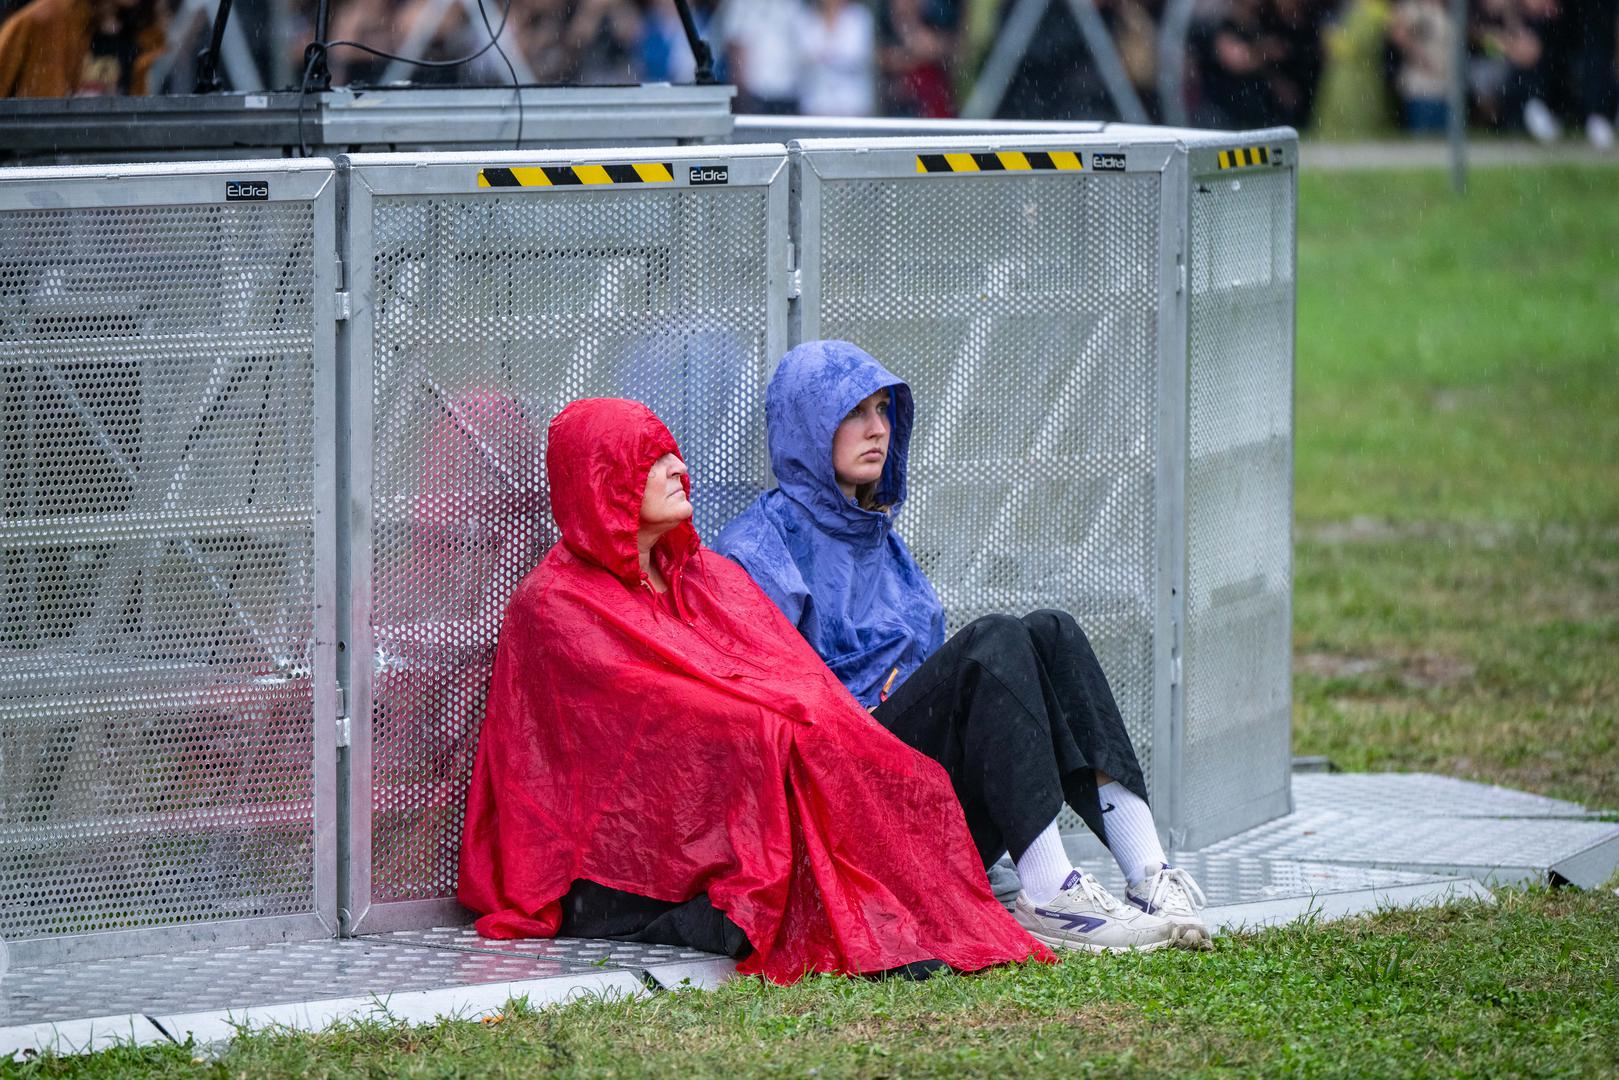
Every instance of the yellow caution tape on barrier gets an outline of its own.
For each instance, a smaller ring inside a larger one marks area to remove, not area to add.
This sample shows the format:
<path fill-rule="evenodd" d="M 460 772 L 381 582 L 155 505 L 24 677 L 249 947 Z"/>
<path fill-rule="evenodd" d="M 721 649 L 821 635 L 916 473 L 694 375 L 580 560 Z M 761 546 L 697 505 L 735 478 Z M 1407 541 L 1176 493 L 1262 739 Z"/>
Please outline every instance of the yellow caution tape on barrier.
<path fill-rule="evenodd" d="M 1244 147 L 1218 152 L 1218 169 L 1223 170 L 1235 168 L 1246 168 L 1281 164 L 1280 151 L 1265 147 Z"/>
<path fill-rule="evenodd" d="M 1078 154 L 1072 151 L 1004 151 L 1000 152 L 964 152 L 916 155 L 916 173 L 960 173 L 1014 171 L 1082 171 L 1084 166 Z"/>
<path fill-rule="evenodd" d="M 629 163 L 558 165 L 480 169 L 478 176 L 478 186 L 483 188 L 577 186 L 673 183 L 672 163 L 646 163 Z"/>

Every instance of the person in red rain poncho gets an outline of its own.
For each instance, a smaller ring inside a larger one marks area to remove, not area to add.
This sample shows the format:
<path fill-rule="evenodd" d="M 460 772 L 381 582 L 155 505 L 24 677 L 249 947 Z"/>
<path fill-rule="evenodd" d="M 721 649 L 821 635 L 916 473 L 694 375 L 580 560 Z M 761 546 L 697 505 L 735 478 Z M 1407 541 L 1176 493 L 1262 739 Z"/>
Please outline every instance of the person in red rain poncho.
<path fill-rule="evenodd" d="M 647 407 L 622 399 L 589 399 L 568 405 L 550 424 L 546 457 L 552 509 L 563 538 L 518 586 L 505 616 L 470 790 L 461 855 L 459 898 L 478 913 L 477 932 L 492 938 L 551 936 L 564 929 L 564 901 L 582 888 L 674 907 L 702 897 L 743 933 L 752 949 L 738 968 L 786 984 L 810 972 L 877 973 L 935 960 L 963 972 L 1049 954 L 995 901 L 945 770 L 877 724 L 738 565 L 704 547 L 690 523 L 689 481 L 673 436 Z"/>

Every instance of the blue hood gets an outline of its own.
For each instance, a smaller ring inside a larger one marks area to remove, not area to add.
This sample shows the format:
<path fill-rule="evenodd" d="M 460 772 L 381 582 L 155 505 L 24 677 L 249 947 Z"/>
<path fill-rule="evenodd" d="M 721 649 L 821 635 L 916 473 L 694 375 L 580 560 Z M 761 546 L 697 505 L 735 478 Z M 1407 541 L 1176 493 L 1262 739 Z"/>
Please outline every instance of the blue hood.
<path fill-rule="evenodd" d="M 763 495 L 721 531 L 714 548 L 740 562 L 864 705 L 877 704 L 885 687 L 896 686 L 944 641 L 944 616 L 936 595 L 891 523 L 906 496 L 906 467 L 915 406 L 908 386 L 863 350 L 845 341 L 810 341 L 784 355 L 767 389 L 766 406 L 770 460 L 779 486 Z M 830 454 L 838 424 L 859 401 L 884 388 L 890 391 L 891 444 L 875 500 L 887 510 L 863 510 L 838 488 Z"/>
<path fill-rule="evenodd" d="M 780 489 L 807 511 L 824 531 L 853 540 L 879 543 L 906 496 L 906 458 L 915 413 L 909 387 L 861 349 L 846 341 L 828 340 L 803 343 L 784 355 L 767 389 L 766 410 L 771 466 Z M 883 389 L 890 390 L 890 450 L 878 488 L 876 503 L 888 507 L 887 513 L 862 509 L 838 488 L 831 453 L 833 435 L 844 417 L 863 399 Z"/>

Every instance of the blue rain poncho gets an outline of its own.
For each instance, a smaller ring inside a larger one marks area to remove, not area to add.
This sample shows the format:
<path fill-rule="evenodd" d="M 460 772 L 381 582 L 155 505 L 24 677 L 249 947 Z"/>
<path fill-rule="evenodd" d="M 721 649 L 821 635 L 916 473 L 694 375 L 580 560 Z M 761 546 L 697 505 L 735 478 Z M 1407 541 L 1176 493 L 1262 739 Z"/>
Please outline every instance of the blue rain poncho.
<path fill-rule="evenodd" d="M 945 640 L 945 618 L 938 597 L 892 524 L 906 496 L 906 456 L 915 413 L 910 388 L 871 356 L 847 341 L 807 341 L 784 355 L 768 387 L 766 405 L 770 460 L 779 486 L 765 493 L 724 528 L 713 547 L 740 563 L 861 703 L 871 707 L 918 668 Z M 864 510 L 838 488 L 832 462 L 832 438 L 841 420 L 862 399 L 886 387 L 890 392 L 891 446 L 875 499 L 886 511 Z"/>

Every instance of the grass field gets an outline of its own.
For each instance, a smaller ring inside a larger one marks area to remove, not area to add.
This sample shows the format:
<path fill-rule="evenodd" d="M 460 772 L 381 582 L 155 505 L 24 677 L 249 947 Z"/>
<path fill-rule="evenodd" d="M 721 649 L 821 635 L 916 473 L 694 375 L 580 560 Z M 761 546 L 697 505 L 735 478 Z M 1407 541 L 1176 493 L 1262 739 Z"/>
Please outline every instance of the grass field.
<path fill-rule="evenodd" d="M 1467 201 L 1451 199 L 1442 174 L 1330 174 L 1305 178 L 1301 193 L 1297 475 L 1295 747 L 1352 769 L 1423 769 L 1497 782 L 1619 810 L 1619 170 L 1576 168 L 1476 171 Z"/>
<path fill-rule="evenodd" d="M 1298 753 L 1325 753 L 1343 768 L 1421 769 L 1495 781 L 1619 810 L 1619 294 L 1619 169 L 1478 170 L 1465 203 L 1449 198 L 1441 173 L 1307 175 L 1301 197 L 1295 740 Z M 1619 1075 L 1619 897 L 1612 891 L 1502 891 L 1493 906 L 1474 903 L 1221 939 L 1212 953 L 1090 959 L 904 985 L 817 979 L 789 990 L 755 985 L 533 1012 L 516 1008 L 498 1025 L 454 1021 L 416 1030 L 379 1021 L 316 1036 L 264 1035 L 239 1041 L 217 1058 L 184 1048 L 129 1050 L 22 1065 L 31 1075 L 243 1076 L 792 1075 L 1173 1076 L 1268 1074 L 1384 1076 Z"/>

